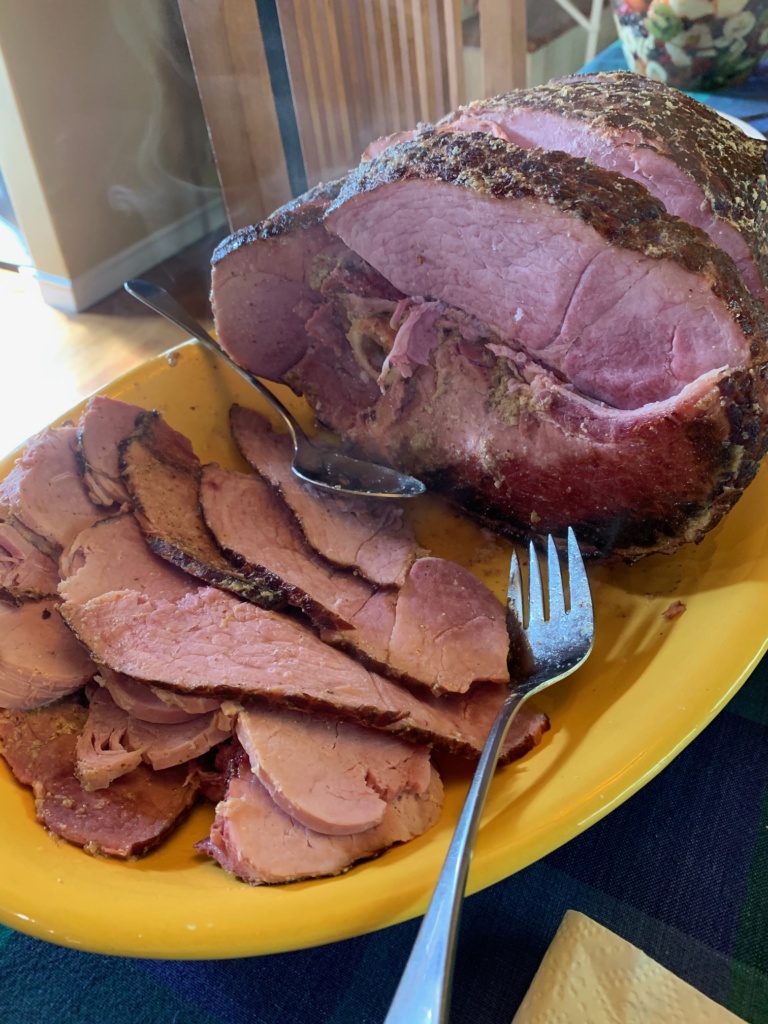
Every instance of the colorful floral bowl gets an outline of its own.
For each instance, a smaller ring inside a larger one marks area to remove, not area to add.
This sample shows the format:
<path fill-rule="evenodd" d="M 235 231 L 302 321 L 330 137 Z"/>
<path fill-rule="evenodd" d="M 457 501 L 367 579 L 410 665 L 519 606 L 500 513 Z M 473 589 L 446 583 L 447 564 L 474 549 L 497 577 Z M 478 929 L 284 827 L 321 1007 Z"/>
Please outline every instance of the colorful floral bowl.
<path fill-rule="evenodd" d="M 613 0 L 614 16 L 629 69 L 678 88 L 693 90 L 710 90 L 745 80 L 768 53 L 768 0 Z"/>

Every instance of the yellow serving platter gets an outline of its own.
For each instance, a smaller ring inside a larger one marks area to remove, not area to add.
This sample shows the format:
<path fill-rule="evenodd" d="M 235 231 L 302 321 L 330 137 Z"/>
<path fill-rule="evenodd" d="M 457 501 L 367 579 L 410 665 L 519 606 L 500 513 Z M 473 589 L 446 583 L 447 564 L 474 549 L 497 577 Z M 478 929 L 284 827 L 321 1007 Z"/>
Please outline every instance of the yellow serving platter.
<path fill-rule="evenodd" d="M 553 724 L 538 750 L 498 772 L 486 806 L 469 881 L 469 891 L 477 891 L 517 871 L 582 832 L 646 783 L 694 738 L 741 686 L 767 646 L 768 584 L 768 473 L 764 468 L 743 499 L 702 544 L 665 559 L 657 555 L 633 566 L 590 568 L 596 612 L 596 646 L 587 666 L 537 700 Z M 422 913 L 444 857 L 469 777 L 469 770 L 451 765 L 446 775 L 446 805 L 440 821 L 429 833 L 337 878 L 255 889 L 233 879 L 192 848 L 208 831 L 212 808 L 199 807 L 165 846 L 141 860 L 127 863 L 92 857 L 48 835 L 35 821 L 30 791 L 16 784 L 4 763 L 0 767 L 0 922 L 40 938 L 100 953 L 169 958 L 233 957 L 284 951 L 333 941 L 391 925 Z M 258 407 L 258 400 L 236 373 L 190 342 L 150 361 L 103 389 L 102 393 L 163 412 L 171 424 L 190 438 L 200 459 L 244 470 L 228 434 L 228 409 L 233 400 Z M 421 542 L 437 554 L 463 562 L 502 596 L 505 588 L 511 545 L 457 516 L 430 498 L 408 505 Z M 673 601 L 684 602 L 685 612 L 673 622 L 662 615 Z M 308 423 L 309 413 L 292 397 L 291 405 Z M 14 455 L 0 463 L 0 478 L 10 470 Z M 61 419 L 77 419 L 79 407 Z"/>

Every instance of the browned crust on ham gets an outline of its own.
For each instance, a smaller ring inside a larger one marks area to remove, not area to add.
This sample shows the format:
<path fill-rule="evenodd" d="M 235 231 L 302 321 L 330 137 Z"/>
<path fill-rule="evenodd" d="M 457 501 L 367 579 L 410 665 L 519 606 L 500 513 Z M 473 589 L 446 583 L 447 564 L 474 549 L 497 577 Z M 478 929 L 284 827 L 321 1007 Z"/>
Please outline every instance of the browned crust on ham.
<path fill-rule="evenodd" d="M 752 338 L 753 357 L 762 353 L 768 333 L 768 311 L 746 291 L 734 262 L 713 243 L 703 231 L 667 214 L 662 201 L 652 196 L 644 186 L 621 175 L 597 167 L 588 160 L 541 149 L 524 150 L 508 142 L 482 134 L 427 130 L 409 141 L 394 146 L 352 172 L 327 212 L 331 213 L 356 196 L 397 182 L 419 180 L 466 188 L 482 198 L 498 200 L 539 200 L 589 225 L 608 242 L 653 259 L 672 259 L 686 270 L 706 278 L 714 293 L 724 301 L 745 335 Z"/>
<path fill-rule="evenodd" d="M 713 109 L 697 102 L 683 93 L 641 76 L 625 72 L 614 72 L 566 76 L 530 90 L 521 90 L 467 105 L 462 111 L 480 116 L 486 111 L 515 108 L 545 111 L 567 119 L 584 122 L 606 134 L 631 131 L 641 136 L 649 146 L 662 152 L 702 188 L 712 208 L 721 220 L 728 222 L 744 236 L 758 263 L 763 279 L 768 282 L 768 147 L 762 142 L 748 138 L 735 126 L 729 124 Z"/>
<path fill-rule="evenodd" d="M 120 444 L 120 469 L 134 503 L 134 512 L 152 551 L 195 577 L 264 607 L 283 607 L 287 602 L 286 594 L 274 586 L 274 578 L 245 567 L 239 569 L 223 555 L 209 532 L 199 509 L 199 490 L 201 467 L 188 442 L 169 428 L 156 411 L 138 416 L 136 433 Z"/>
<path fill-rule="evenodd" d="M 213 267 L 225 257 L 235 251 L 254 242 L 279 236 L 291 230 L 299 230 L 316 225 L 321 221 L 326 208 L 337 196 L 345 179 L 338 179 L 328 183 L 322 183 L 281 207 L 264 220 L 255 225 L 243 227 L 223 240 L 214 251 L 211 262 Z"/>

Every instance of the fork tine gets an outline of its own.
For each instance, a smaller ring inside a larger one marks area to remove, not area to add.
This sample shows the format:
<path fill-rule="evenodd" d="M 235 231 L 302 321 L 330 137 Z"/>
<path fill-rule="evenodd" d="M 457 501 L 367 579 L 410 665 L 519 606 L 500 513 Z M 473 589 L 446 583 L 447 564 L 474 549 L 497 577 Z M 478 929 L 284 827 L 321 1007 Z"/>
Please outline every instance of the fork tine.
<path fill-rule="evenodd" d="M 508 614 L 511 613 L 516 619 L 520 626 L 523 626 L 525 622 L 525 611 L 523 598 L 522 577 L 520 565 L 516 549 L 514 550 L 511 558 L 507 597 L 507 604 Z"/>
<path fill-rule="evenodd" d="M 543 594 L 540 568 L 533 541 L 529 545 L 529 592 L 528 596 L 529 606 L 529 625 L 538 622 L 544 621 L 545 616 L 544 611 Z"/>
<path fill-rule="evenodd" d="M 547 563 L 548 587 L 549 619 L 553 620 L 561 617 L 566 612 L 561 569 L 558 555 L 552 535 L 548 535 L 547 542 Z"/>
<path fill-rule="evenodd" d="M 583 560 L 573 530 L 569 526 L 568 531 L 568 557 L 570 596 L 571 613 L 583 619 L 584 625 L 591 629 L 593 624 L 593 609 L 588 580 Z"/>

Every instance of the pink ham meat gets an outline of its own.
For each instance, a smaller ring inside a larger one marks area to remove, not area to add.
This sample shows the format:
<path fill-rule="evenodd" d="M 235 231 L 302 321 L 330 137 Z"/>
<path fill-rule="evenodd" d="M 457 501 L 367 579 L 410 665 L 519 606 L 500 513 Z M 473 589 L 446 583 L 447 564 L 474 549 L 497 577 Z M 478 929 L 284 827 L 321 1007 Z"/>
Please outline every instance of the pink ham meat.
<path fill-rule="evenodd" d="M 144 853 L 159 843 L 194 802 L 197 792 L 197 778 L 183 766 L 156 773 L 146 765 L 139 766 L 105 790 L 93 794 L 84 790 L 75 774 L 77 738 L 86 723 L 87 710 L 70 699 L 29 713 L 0 712 L 0 752 L 19 782 L 32 788 L 37 820 L 53 833 L 91 853 L 126 858 Z"/>
<path fill-rule="evenodd" d="M 0 486 L 0 517 L 13 525 L 30 541 L 46 553 L 55 557 L 83 529 L 103 517 L 104 512 L 93 505 L 81 477 L 76 456 L 76 429 L 73 425 L 47 429 L 30 443 Z"/>
<path fill-rule="evenodd" d="M 138 416 L 146 411 L 139 407 L 103 396 L 94 396 L 87 404 L 78 425 L 77 439 L 84 483 L 91 499 L 96 504 L 109 509 L 130 507 L 130 499 L 124 483 L 121 478 L 118 462 L 120 442 L 132 434 Z"/>
<path fill-rule="evenodd" d="M 0 603 L 0 707 L 15 710 L 35 708 L 75 692 L 94 676 L 96 669 L 85 650 L 63 623 L 57 609 L 57 603 L 50 599 L 33 602 L 26 602 L 18 606 Z"/>
<path fill-rule="evenodd" d="M 150 550 L 133 515 L 124 514 L 100 522 L 80 533 L 60 559 L 60 569 L 62 580 L 59 591 L 64 600 L 82 602 L 111 590 L 129 590 L 147 592 L 173 600 L 197 589 L 199 585 L 194 579 L 157 556 Z"/>
<path fill-rule="evenodd" d="M 102 667 L 95 678 L 96 682 L 107 690 L 113 701 L 133 718 L 144 722 L 162 725 L 174 725 L 191 721 L 197 717 L 219 709 L 222 702 L 211 698 L 185 696 L 166 690 L 155 688 Z"/>
<path fill-rule="evenodd" d="M 394 738 L 347 723 L 313 718 L 305 714 L 277 709 L 251 708 L 237 716 L 236 734 L 248 756 L 251 768 L 274 802 L 298 824 L 327 835 L 349 835 L 372 829 L 382 823 L 389 802 L 403 793 L 424 794 L 430 787 L 432 776 L 428 747 L 410 745 Z"/>
<path fill-rule="evenodd" d="M 377 501 L 325 492 L 321 495 L 310 485 L 302 483 L 291 470 L 293 449 L 289 437 L 273 431 L 268 420 L 254 411 L 236 405 L 231 408 L 230 419 L 233 436 L 245 458 L 259 474 L 277 488 L 288 506 L 295 515 L 310 546 L 330 562 L 339 566 L 353 569 L 374 584 L 387 586 L 403 584 L 408 569 L 420 552 L 411 527 L 405 519 L 403 510 L 391 501 Z"/>
<path fill-rule="evenodd" d="M 340 874 L 356 862 L 379 854 L 396 843 L 406 842 L 424 833 L 438 820 L 442 799 L 442 785 L 436 771 L 432 770 L 430 785 L 423 794 L 404 792 L 387 803 L 381 823 L 370 829 L 350 835 L 329 835 L 313 831 L 298 823 L 275 804 L 256 776 L 251 772 L 246 757 L 241 757 L 229 782 L 226 797 L 216 808 L 216 815 L 209 839 L 197 844 L 197 848 L 211 856 L 225 869 L 253 885 L 283 883 L 300 879 Z"/>
<path fill-rule="evenodd" d="M 350 628 L 355 617 L 374 595 L 372 586 L 352 574 L 328 565 L 307 544 L 296 522 L 280 497 L 268 483 L 258 477 L 232 472 L 211 464 L 202 469 L 199 499 L 205 521 L 220 548 L 242 571 L 265 578 L 272 590 L 283 593 L 287 603 L 299 608 L 315 623 Z"/>
<path fill-rule="evenodd" d="M 488 133 L 527 149 L 538 147 L 588 159 L 598 166 L 637 181 L 662 200 L 668 212 L 707 232 L 712 241 L 732 257 L 749 289 L 764 302 L 768 300 L 768 158 L 763 144 L 748 138 L 713 109 L 643 76 L 623 72 L 569 76 L 535 88 L 472 103 L 437 122 L 439 130 Z"/>
<path fill-rule="evenodd" d="M 150 547 L 154 552 L 196 578 L 268 607 L 280 607 L 286 603 L 285 594 L 271 588 L 269 577 L 241 572 L 218 548 L 199 511 L 200 465 L 187 438 L 172 429 L 157 412 L 145 413 L 138 418 L 136 432 L 121 444 L 120 459 L 121 473 L 131 496 L 134 512 Z"/>
<path fill-rule="evenodd" d="M 238 600 L 223 592 L 207 588 L 172 602 L 134 592 L 107 592 L 80 605 L 69 601 L 62 608 L 67 622 L 101 664 L 125 675 L 185 694 L 264 701 L 350 720 L 470 758 L 477 758 L 507 690 L 495 683 L 475 686 L 471 695 L 417 697 L 325 644 L 295 620 Z M 504 761 L 521 756 L 538 743 L 549 724 L 543 714 L 523 710 L 516 718 L 504 749 Z"/>
<path fill-rule="evenodd" d="M 55 562 L 33 545 L 16 529 L 8 523 L 0 521 L 0 594 L 4 594 L 12 600 L 35 600 L 56 595 L 59 578 Z"/>
<path fill-rule="evenodd" d="M 225 553 L 248 572 L 268 575 L 272 589 L 283 588 L 289 602 L 304 610 L 321 630 L 322 639 L 346 650 L 382 674 L 432 688 L 437 693 L 462 693 L 478 680 L 507 682 L 508 637 L 502 607 L 491 592 L 463 567 L 441 559 L 425 558 L 413 562 L 399 591 L 376 591 L 373 586 L 349 572 L 331 568 L 309 547 L 281 498 L 263 480 L 209 466 L 203 469 L 200 495 L 205 520 Z M 322 628 L 335 619 L 342 621 L 337 628 Z"/>
<path fill-rule="evenodd" d="M 143 761 L 157 771 L 187 763 L 206 753 L 213 747 L 230 738 L 232 731 L 232 720 L 220 710 L 192 717 L 187 721 L 176 724 L 155 724 L 135 719 L 115 703 L 107 690 L 98 687 L 91 692 L 87 721 L 78 739 L 76 773 L 84 789 L 91 791 L 108 787 L 114 780 L 129 773 Z"/>

